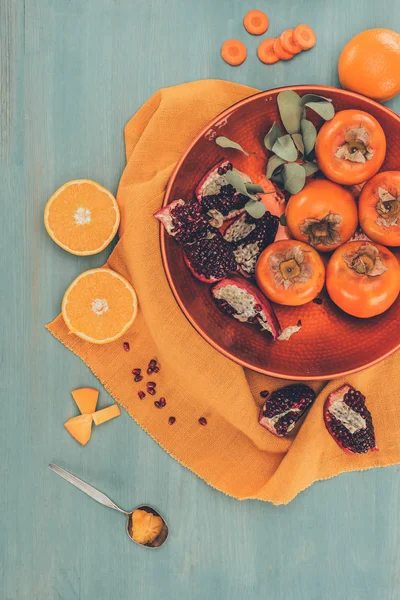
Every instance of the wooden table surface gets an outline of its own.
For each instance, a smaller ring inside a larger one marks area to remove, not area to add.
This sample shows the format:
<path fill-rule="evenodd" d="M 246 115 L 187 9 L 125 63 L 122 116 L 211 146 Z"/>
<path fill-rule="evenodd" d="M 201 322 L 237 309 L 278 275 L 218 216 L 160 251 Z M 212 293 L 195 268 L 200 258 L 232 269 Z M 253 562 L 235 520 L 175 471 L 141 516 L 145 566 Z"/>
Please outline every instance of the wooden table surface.
<path fill-rule="evenodd" d="M 61 424 L 76 412 L 69 392 L 75 387 L 99 385 L 86 366 L 44 331 L 44 324 L 57 314 L 64 289 L 80 271 L 103 264 L 106 254 L 85 258 L 73 257 L 54 245 L 43 228 L 42 215 L 46 200 L 59 185 L 73 178 L 93 178 L 115 192 L 124 164 L 123 125 L 156 89 L 200 78 L 230 79 L 262 89 L 301 83 L 337 84 L 336 64 L 342 46 L 356 33 L 369 27 L 399 27 L 400 8 L 398 0 L 283 0 L 266 3 L 257 0 L 0 0 L 1 101 L 0 144 L 1 227 L 1 311 L 0 514 L 0 600 L 226 600 L 397 600 L 400 596 L 399 471 L 396 467 L 346 475 L 314 485 L 287 506 L 278 507 L 255 501 L 239 502 L 218 493 L 172 459 L 124 413 L 96 435 L 83 449 L 67 435 Z M 58 463 L 100 488 L 126 509 L 146 501 L 160 508 L 168 519 L 172 534 L 162 550 L 152 552 L 133 545 L 126 536 L 121 515 L 100 506 L 47 470 L 48 462 Z M 258 62 L 255 53 L 259 40 L 246 34 L 240 21 L 251 8 L 263 8 L 269 13 L 271 37 L 300 22 L 309 23 L 317 32 L 318 46 L 289 62 L 267 67 Z M 247 43 L 249 57 L 240 68 L 229 68 L 218 55 L 222 41 L 238 37 Z M 110 396 L 101 388 L 100 406 L 110 403 Z M 400 97 L 389 105 L 400 111 Z"/>

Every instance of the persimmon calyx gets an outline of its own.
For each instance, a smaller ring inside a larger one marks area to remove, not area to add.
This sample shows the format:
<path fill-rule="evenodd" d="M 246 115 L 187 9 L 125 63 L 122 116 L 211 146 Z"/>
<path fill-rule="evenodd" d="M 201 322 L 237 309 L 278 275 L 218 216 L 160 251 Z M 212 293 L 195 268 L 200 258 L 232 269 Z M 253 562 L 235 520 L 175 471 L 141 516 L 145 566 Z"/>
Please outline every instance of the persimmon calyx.
<path fill-rule="evenodd" d="M 393 225 L 396 225 L 400 216 L 400 197 L 395 197 L 388 191 L 381 187 L 379 187 L 378 190 L 379 199 L 376 205 L 376 210 L 378 214 L 377 224 L 382 226 L 389 227 Z"/>
<path fill-rule="evenodd" d="M 335 157 L 340 159 L 347 160 L 358 163 L 364 163 L 373 158 L 374 153 L 372 149 L 369 145 L 369 136 L 368 131 L 363 127 L 358 128 L 353 128 L 348 130 L 345 135 L 345 143 L 338 148 Z"/>
<path fill-rule="evenodd" d="M 376 247 L 368 243 L 361 245 L 355 253 L 351 254 L 344 254 L 343 258 L 347 266 L 356 272 L 361 275 L 366 275 L 370 277 L 378 276 L 384 273 L 387 269 L 381 259 L 379 251 Z"/>
<path fill-rule="evenodd" d="M 310 246 L 317 246 L 321 244 L 327 246 L 335 245 L 341 242 L 341 237 L 338 231 L 338 229 L 342 220 L 342 216 L 334 213 L 330 213 L 321 219 L 315 219 L 311 218 L 305 219 L 299 228 L 302 234 L 308 237 Z"/>
<path fill-rule="evenodd" d="M 303 252 L 300 246 L 296 246 L 283 253 L 272 254 L 270 258 L 270 266 L 277 288 L 281 285 L 286 289 L 297 283 L 305 283 L 311 278 L 312 272 L 310 265 L 305 260 Z"/>

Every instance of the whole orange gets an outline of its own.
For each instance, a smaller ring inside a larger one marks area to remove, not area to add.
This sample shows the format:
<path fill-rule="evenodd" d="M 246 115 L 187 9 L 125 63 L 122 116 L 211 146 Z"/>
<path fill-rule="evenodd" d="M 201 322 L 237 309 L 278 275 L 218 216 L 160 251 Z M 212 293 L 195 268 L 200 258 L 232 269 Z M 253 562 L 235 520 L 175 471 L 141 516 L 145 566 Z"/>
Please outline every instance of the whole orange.
<path fill-rule="evenodd" d="M 354 91 L 379 101 L 386 101 L 392 98 L 400 92 L 400 34 L 388 29 L 378 28 L 364 31 L 355 36 L 344 48 L 340 56 L 338 65 L 339 77 L 342 86 L 346 89 Z"/>

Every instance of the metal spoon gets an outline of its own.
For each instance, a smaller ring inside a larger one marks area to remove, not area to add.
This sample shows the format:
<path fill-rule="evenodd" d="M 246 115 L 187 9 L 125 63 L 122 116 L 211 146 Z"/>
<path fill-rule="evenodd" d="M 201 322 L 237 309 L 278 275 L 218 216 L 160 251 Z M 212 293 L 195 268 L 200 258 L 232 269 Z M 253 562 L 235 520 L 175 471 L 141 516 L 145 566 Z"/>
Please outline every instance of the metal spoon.
<path fill-rule="evenodd" d="M 157 548 L 163 545 L 167 538 L 169 532 L 167 523 L 161 515 L 153 508 L 147 505 L 141 505 L 129 512 L 125 511 L 120 508 L 110 499 L 101 492 L 69 472 L 54 464 L 48 464 L 49 468 L 70 483 L 98 502 L 127 516 L 126 530 L 128 535 L 131 540 L 141 546 L 144 546 L 150 548 Z M 139 509 L 152 514 L 162 519 L 163 523 L 162 529 L 156 539 L 152 542 L 144 544 L 135 541 L 131 535 L 131 522 L 133 513 Z"/>

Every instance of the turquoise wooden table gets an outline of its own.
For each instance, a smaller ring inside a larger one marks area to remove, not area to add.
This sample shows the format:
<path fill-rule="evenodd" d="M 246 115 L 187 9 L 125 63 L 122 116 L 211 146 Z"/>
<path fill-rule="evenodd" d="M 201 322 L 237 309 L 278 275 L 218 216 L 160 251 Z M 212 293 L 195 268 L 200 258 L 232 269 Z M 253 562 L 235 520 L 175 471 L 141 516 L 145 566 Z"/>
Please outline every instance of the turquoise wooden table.
<path fill-rule="evenodd" d="M 71 178 L 93 178 L 115 192 L 124 164 L 123 125 L 156 89 L 199 78 L 229 79 L 264 89 L 283 85 L 307 83 L 337 84 L 336 65 L 341 47 L 358 31 L 376 26 L 395 27 L 400 15 L 398 0 L 302 0 L 263 3 L 255 0 L 0 0 L 1 92 L 0 152 L 1 220 L 1 350 L 0 473 L 1 479 L 0 600 L 204 600 L 397 600 L 400 596 L 399 471 L 396 467 L 346 475 L 312 486 L 287 506 L 278 507 L 254 501 L 239 502 L 218 493 L 170 458 L 124 413 L 95 434 L 87 447 L 82 448 L 65 433 L 62 423 L 76 412 L 69 391 L 75 387 L 99 385 L 86 366 L 44 331 L 44 324 L 57 314 L 64 289 L 80 271 L 102 264 L 107 254 L 86 258 L 72 257 L 52 243 L 41 222 L 46 199 L 60 185 Z M 155 552 L 141 549 L 128 541 L 121 516 L 95 503 L 46 469 L 49 462 L 59 463 L 100 488 L 127 510 L 144 501 L 159 507 L 169 520 L 171 535 L 167 545 Z M 259 63 L 255 55 L 258 40 L 245 34 L 241 21 L 247 9 L 265 8 L 269 15 L 271 36 L 302 21 L 311 25 L 318 35 L 318 47 L 292 61 L 268 67 Z M 219 58 L 220 43 L 231 37 L 246 41 L 250 57 L 240 68 L 232 69 Z M 111 399 L 101 388 L 100 407 L 110 403 Z M 399 112 L 400 97 L 389 105 Z"/>

